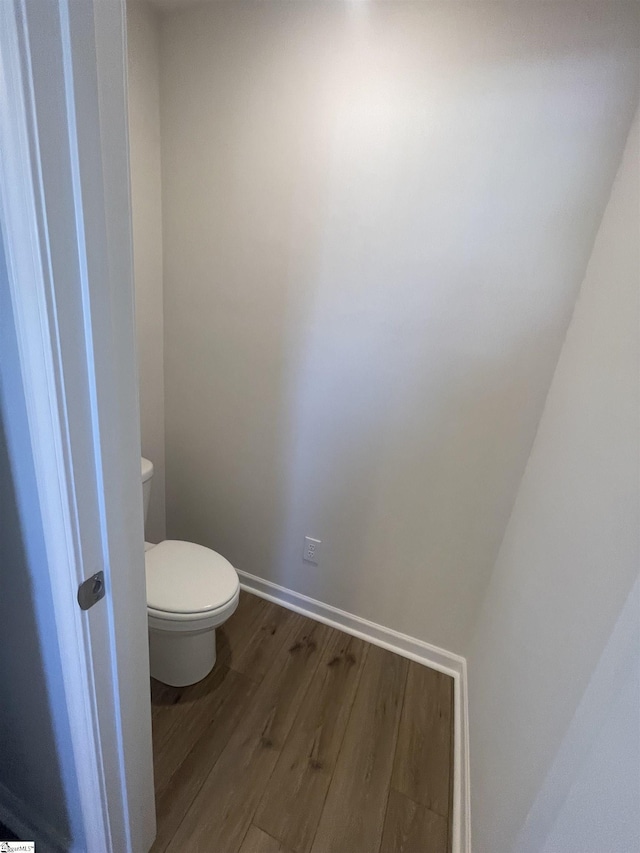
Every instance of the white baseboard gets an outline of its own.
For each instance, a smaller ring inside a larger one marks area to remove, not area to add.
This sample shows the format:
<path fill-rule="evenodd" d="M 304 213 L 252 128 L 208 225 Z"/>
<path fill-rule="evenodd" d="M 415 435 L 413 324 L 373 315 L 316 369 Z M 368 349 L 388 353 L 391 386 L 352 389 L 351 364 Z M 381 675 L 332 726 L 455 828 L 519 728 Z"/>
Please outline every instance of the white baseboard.
<path fill-rule="evenodd" d="M 66 853 L 69 849 L 69 842 L 65 839 L 47 822 L 41 816 L 33 814 L 33 810 L 29 809 L 25 803 L 6 787 L 0 783 L 0 823 L 3 824 L 22 840 L 27 841 L 35 841 L 37 853 Z"/>
<path fill-rule="evenodd" d="M 423 641 L 398 632 L 253 575 L 238 570 L 242 589 L 333 627 L 449 675 L 454 679 L 454 808 L 452 853 L 471 853 L 470 822 L 468 697 L 466 659 Z"/>

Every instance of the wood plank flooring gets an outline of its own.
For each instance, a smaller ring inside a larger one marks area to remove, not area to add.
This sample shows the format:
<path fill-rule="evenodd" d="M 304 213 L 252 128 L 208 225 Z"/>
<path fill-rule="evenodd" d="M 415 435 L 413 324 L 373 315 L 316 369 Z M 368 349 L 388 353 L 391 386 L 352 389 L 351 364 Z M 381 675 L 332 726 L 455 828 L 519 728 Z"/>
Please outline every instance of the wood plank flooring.
<path fill-rule="evenodd" d="M 453 724 L 453 681 L 449 677 L 271 603 L 243 592 L 237 612 L 217 633 L 218 659 L 212 673 L 200 683 L 186 688 L 174 688 L 152 681 L 151 692 L 158 833 L 151 853 L 177 850 L 192 853 L 444 853 L 451 851 Z"/>

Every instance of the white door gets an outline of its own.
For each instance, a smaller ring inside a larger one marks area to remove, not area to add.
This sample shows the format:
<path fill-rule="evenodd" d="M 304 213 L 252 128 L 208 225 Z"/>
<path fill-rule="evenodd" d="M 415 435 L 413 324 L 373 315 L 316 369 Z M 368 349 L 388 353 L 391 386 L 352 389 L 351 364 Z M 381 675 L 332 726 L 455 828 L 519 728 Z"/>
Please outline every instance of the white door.
<path fill-rule="evenodd" d="M 155 835 L 137 379 L 135 352 L 126 105 L 124 2 L 115 0 L 1 0 L 0 5 L 0 213 L 22 381 L 60 653 L 78 795 L 78 831 L 71 849 L 91 853 L 147 853 Z M 106 595 L 89 609 L 81 610 L 76 596 L 80 583 L 102 571 Z"/>

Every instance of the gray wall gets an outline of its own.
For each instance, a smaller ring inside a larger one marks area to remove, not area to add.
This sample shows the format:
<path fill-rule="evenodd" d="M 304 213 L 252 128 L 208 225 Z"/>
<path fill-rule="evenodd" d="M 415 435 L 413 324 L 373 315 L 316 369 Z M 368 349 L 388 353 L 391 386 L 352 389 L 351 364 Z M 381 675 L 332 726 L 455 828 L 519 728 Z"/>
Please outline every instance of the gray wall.
<path fill-rule="evenodd" d="M 458 653 L 467 649 L 470 629 L 498 552 L 633 112 L 637 72 L 637 9 L 619 4 L 256 3 L 211 3 L 165 14 L 161 37 L 161 90 L 168 535 L 212 546 L 246 571 Z M 305 534 L 324 541 L 321 567 L 301 562 Z"/>
<path fill-rule="evenodd" d="M 639 128 L 636 120 L 606 209 L 528 463 L 471 642 L 467 646 L 470 689 L 473 853 L 571 853 L 636 853 L 640 846 L 637 800 L 629 812 L 630 798 L 640 787 L 638 710 L 632 707 L 637 690 L 640 617 L 637 592 L 630 594 L 640 567 L 640 499 L 638 481 L 640 450 L 640 337 L 639 333 L 640 229 Z M 614 774 L 611 766 L 627 753 Z M 562 841 L 574 834 L 573 846 Z"/>
<path fill-rule="evenodd" d="M 640 800 L 640 582 L 636 581 L 630 595 L 564 739 L 559 756 L 546 780 L 521 841 L 523 850 L 540 850 L 539 844 L 532 846 L 531 841 L 541 837 L 539 816 L 553 819 L 542 853 L 629 853 L 640 850 L 640 817 L 638 807 Z M 549 793 L 557 791 L 563 795 L 555 799 L 555 809 L 548 809 Z"/>

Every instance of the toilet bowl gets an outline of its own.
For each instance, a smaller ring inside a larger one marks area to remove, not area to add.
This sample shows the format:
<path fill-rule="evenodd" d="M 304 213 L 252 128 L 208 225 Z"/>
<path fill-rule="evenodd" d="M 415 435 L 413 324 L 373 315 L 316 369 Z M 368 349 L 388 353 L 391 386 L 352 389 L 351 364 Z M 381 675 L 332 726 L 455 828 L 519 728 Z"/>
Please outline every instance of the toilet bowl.
<path fill-rule="evenodd" d="M 237 573 L 231 564 L 217 552 L 194 543 L 176 540 L 166 540 L 156 545 L 145 543 L 145 563 L 150 659 L 150 670 L 153 678 L 173 686 L 187 686 L 203 679 L 213 668 L 216 658 L 216 642 L 215 629 L 229 618 L 237 608 L 239 597 L 239 582 Z M 153 466 L 148 460 L 142 459 L 142 472 L 146 519 Z"/>

